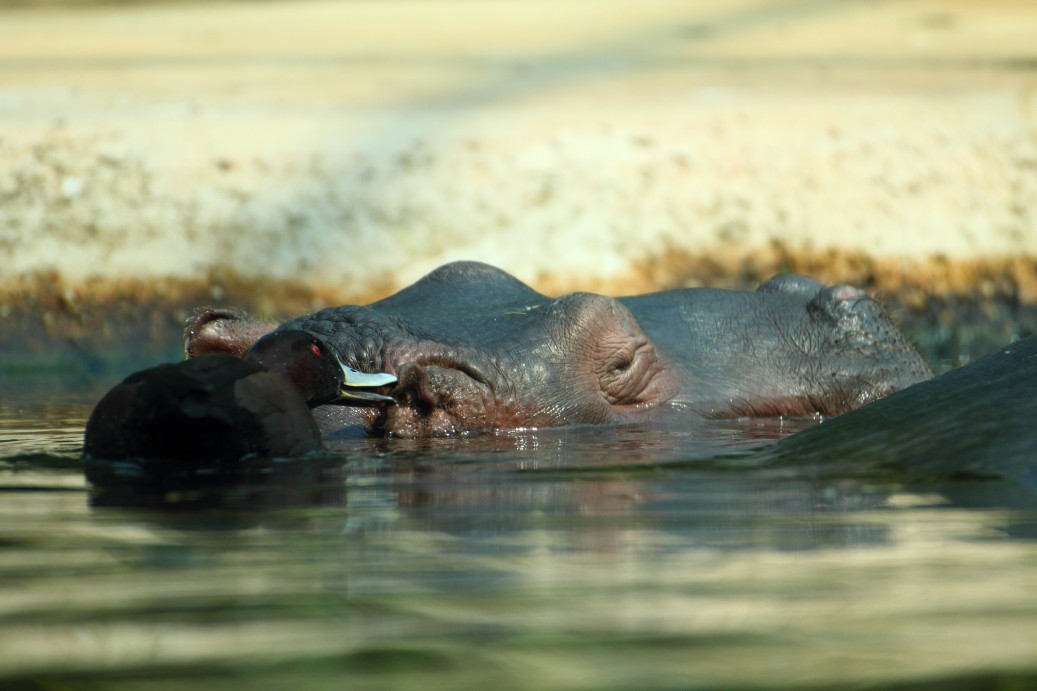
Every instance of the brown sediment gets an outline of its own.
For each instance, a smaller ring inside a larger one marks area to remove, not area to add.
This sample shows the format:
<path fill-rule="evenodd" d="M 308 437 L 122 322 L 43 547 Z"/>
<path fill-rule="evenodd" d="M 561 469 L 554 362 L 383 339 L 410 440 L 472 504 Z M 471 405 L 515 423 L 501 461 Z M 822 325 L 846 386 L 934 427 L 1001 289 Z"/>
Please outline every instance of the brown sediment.
<path fill-rule="evenodd" d="M 534 282 L 537 289 L 553 296 L 578 289 L 612 295 L 633 294 L 679 287 L 713 287 L 751 289 L 774 274 L 785 272 L 805 273 L 829 284 L 850 283 L 868 290 L 890 309 L 931 361 L 975 355 L 1037 330 L 1037 258 L 1022 257 L 953 262 L 939 256 L 925 260 L 888 260 L 846 252 L 792 253 L 778 244 L 751 255 L 699 256 L 673 248 L 633 264 L 625 274 L 611 278 L 565 275 L 542 275 Z M 167 350 L 180 345 L 184 321 L 200 306 L 234 307 L 264 319 L 278 320 L 337 304 L 366 304 L 398 290 L 403 285 L 331 285 L 293 281 L 254 280 L 228 272 L 214 272 L 201 279 L 100 279 L 69 281 L 54 273 L 37 274 L 0 285 L 0 356 L 29 355 L 67 348 L 96 353 L 121 350 Z"/>
<path fill-rule="evenodd" d="M 921 307 L 931 297 L 957 295 L 1007 299 L 1024 304 L 1037 304 L 1037 257 L 986 258 L 973 260 L 951 260 L 940 256 L 915 259 L 877 257 L 855 252 L 828 250 L 821 252 L 792 251 L 779 242 L 748 254 L 696 255 L 680 248 L 668 248 L 632 265 L 623 275 L 607 278 L 591 278 L 578 285 L 568 276 L 546 275 L 538 277 L 537 288 L 551 295 L 576 290 L 590 290 L 612 295 L 641 293 L 681 287 L 714 287 L 736 289 L 750 289 L 778 273 L 790 272 L 808 275 L 828 284 L 850 283 L 880 296 L 898 294 L 898 299 L 913 307 Z"/>
<path fill-rule="evenodd" d="M 275 318 L 307 312 L 334 303 L 334 291 L 319 290 L 283 281 L 246 280 L 232 274 L 211 274 L 201 279 L 160 278 L 156 279 L 109 279 L 93 278 L 81 281 L 69 281 L 54 273 L 37 273 L 0 286 L 0 353 L 30 354 L 34 352 L 42 353 L 57 347 L 102 352 L 108 349 L 161 349 L 179 342 L 185 319 L 199 306 L 234 306 L 267 318 Z"/>

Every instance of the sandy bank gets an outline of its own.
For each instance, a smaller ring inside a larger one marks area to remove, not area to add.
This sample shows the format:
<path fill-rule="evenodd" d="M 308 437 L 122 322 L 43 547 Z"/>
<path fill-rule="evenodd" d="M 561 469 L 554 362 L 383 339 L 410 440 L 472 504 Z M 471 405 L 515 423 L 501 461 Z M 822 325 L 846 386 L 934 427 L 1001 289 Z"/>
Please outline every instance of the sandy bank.
<path fill-rule="evenodd" d="M 978 287 L 1022 304 L 1037 302 L 1037 6 L 1022 2 L 845 3 L 621 1 L 608 4 L 577 2 L 306 2 L 91 5 L 50 4 L 0 11 L 0 292 L 9 334 L 53 300 L 80 306 L 145 302 L 183 312 L 191 301 L 234 301 L 234 284 L 250 308 L 275 314 L 325 302 L 365 301 L 397 290 L 446 260 L 477 259 L 499 265 L 549 293 L 582 288 L 622 294 L 676 285 L 745 284 L 779 270 L 804 269 L 828 281 L 854 281 L 882 291 L 965 293 Z M 102 312 L 82 323 L 104 323 Z"/>

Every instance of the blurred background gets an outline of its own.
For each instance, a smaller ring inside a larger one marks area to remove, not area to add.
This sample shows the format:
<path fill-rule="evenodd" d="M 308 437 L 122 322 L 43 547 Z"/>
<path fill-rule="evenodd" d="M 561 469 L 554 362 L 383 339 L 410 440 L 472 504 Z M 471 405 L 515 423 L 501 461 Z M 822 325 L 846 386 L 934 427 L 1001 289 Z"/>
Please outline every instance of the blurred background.
<path fill-rule="evenodd" d="M 384 297 L 448 260 L 471 259 L 493 263 L 548 294 L 580 289 L 617 294 L 699 285 L 749 288 L 776 272 L 796 270 L 830 282 L 853 282 L 878 293 L 937 367 L 958 364 L 1036 329 L 1037 269 L 1037 4 L 1023 0 L 828 0 L 314 0 L 255 2 L 8 1 L 0 7 L 0 357 L 8 370 L 69 365 L 95 373 L 129 352 L 145 359 L 179 355 L 182 320 L 199 304 L 234 305 L 270 318 Z"/>

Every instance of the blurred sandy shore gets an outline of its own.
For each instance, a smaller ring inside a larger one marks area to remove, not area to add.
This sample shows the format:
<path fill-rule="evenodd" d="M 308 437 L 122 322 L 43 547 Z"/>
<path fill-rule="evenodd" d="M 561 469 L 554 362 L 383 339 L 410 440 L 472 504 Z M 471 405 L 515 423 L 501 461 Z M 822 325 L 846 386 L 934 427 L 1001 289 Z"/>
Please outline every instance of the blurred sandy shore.
<path fill-rule="evenodd" d="M 237 301 L 262 312 L 294 311 L 329 302 L 366 301 L 404 286 L 445 261 L 466 258 L 495 263 L 549 293 L 582 288 L 620 294 L 678 285 L 741 284 L 790 268 L 883 291 L 996 292 L 1021 304 L 1037 303 L 1037 4 L 1022 1 L 814 2 L 557 1 L 485 2 L 434 0 L 305 1 L 255 3 L 30 3 L 0 11 L 0 318 L 12 333 L 29 328 L 37 313 L 51 312 L 50 334 L 95 329 L 89 310 L 108 301 L 174 305 L 214 302 Z"/>

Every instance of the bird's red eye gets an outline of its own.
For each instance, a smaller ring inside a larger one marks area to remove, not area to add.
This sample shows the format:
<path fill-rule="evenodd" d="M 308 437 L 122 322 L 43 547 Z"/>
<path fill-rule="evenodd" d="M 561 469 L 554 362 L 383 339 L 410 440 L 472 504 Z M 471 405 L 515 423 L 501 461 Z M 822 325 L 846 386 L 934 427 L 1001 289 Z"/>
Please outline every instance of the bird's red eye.
<path fill-rule="evenodd" d="M 320 357 L 322 354 L 321 348 L 316 344 L 314 343 L 315 344 L 311 344 L 311 350 L 316 356 Z"/>

